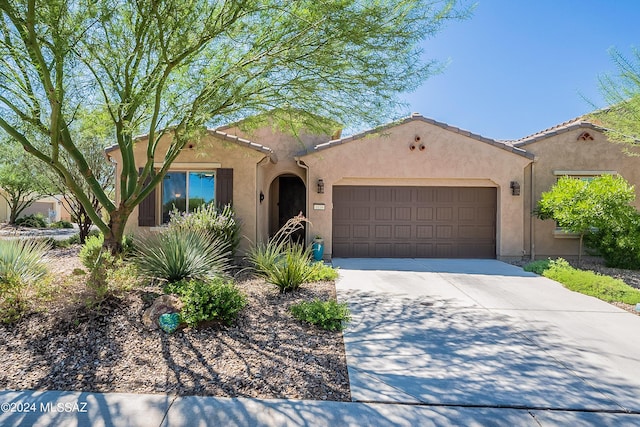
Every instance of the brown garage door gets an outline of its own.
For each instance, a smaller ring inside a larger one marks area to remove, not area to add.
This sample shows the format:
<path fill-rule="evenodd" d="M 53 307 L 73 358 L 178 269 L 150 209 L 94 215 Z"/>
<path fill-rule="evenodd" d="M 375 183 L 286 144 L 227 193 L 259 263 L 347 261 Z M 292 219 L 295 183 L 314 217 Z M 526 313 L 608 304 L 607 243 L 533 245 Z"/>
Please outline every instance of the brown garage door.
<path fill-rule="evenodd" d="M 496 189 L 475 187 L 403 187 L 367 186 L 333 186 L 333 241 L 332 256 L 337 257 L 477 258 L 496 258 Z"/>

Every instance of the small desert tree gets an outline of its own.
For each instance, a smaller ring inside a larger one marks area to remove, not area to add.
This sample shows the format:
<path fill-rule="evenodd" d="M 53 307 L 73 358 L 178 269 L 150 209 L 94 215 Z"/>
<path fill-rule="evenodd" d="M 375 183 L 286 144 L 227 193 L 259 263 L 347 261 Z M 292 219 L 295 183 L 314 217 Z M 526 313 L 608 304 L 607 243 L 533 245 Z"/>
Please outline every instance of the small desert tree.
<path fill-rule="evenodd" d="M 6 141 L 0 143 L 0 196 L 6 200 L 10 211 L 9 224 L 15 224 L 16 220 L 21 213 L 38 199 L 50 193 L 50 188 L 49 183 L 45 176 L 40 172 L 43 166 L 40 161 L 34 157 L 27 155 L 22 148 L 10 142 Z"/>
<path fill-rule="evenodd" d="M 584 180 L 568 177 L 563 177 L 548 191 L 543 193 L 534 213 L 541 219 L 553 219 L 561 227 L 568 231 L 580 234 L 580 240 L 578 257 L 580 264 L 583 247 L 584 235 L 595 229 L 606 229 L 618 223 L 623 219 L 632 215 L 635 210 L 630 204 L 635 198 L 634 187 L 621 177 L 609 175 L 603 175 L 590 180 Z"/>
<path fill-rule="evenodd" d="M 467 14 L 454 0 L 380 0 L 371 2 L 356 0 L 236 0 L 230 1 L 208 0 L 8 0 L 0 2 L 0 128 L 54 171 L 77 198 L 95 225 L 103 232 L 105 246 L 115 252 L 120 250 L 125 224 L 132 211 L 154 190 L 188 141 L 196 142 L 203 125 L 223 123 L 277 108 L 314 112 L 306 116 L 312 123 L 315 116 L 328 117 L 342 123 L 371 125 L 386 119 L 396 112 L 398 93 L 416 88 L 434 69 L 432 62 L 424 61 L 419 45 L 425 38 L 434 35 L 445 21 Z M 69 127 L 79 106 L 106 108 L 122 160 L 119 182 L 120 200 L 113 202 L 98 180 Z M 146 134 L 148 142 L 142 160 L 134 155 L 135 135 Z M 90 196 L 95 196 L 108 219 L 103 221 Z M 164 137 L 171 141 L 168 148 L 159 152 L 159 140 Z M 47 141 L 39 147 L 29 135 L 36 134 Z M 76 169 L 84 184 L 77 181 L 72 169 Z M 67 155 L 73 164 L 62 161 Z"/>

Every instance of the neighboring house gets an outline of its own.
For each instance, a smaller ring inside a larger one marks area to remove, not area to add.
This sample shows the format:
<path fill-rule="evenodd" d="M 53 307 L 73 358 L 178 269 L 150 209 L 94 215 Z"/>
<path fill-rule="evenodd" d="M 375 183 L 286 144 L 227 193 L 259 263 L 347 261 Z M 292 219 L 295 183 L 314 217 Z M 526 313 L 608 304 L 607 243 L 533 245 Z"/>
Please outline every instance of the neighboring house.
<path fill-rule="evenodd" d="M 134 211 L 127 225 L 127 232 L 152 229 L 166 222 L 168 211 L 174 206 L 183 209 L 214 200 L 220 204 L 231 202 L 243 223 L 243 234 L 251 241 L 266 240 L 289 218 L 302 211 L 311 222 L 306 231 L 308 243 L 317 234 L 325 239 L 325 257 L 437 257 L 519 259 L 525 257 L 572 256 L 577 254 L 577 239 L 556 229 L 553 221 L 539 221 L 531 213 L 542 192 L 548 190 L 561 175 L 581 177 L 610 173 L 619 174 L 632 183 L 640 183 L 640 159 L 626 155 L 621 146 L 608 141 L 602 129 L 580 118 L 517 141 L 496 141 L 413 113 L 409 118 L 346 138 L 334 139 L 327 135 L 302 134 L 295 137 L 268 126 L 246 133 L 236 125 L 208 131 L 203 140 L 184 149 L 161 186 Z M 146 141 L 143 136 L 136 141 L 136 158 L 141 163 L 146 153 Z M 120 170 L 121 158 L 117 146 L 106 151 Z M 162 144 L 156 153 L 163 153 Z"/>
<path fill-rule="evenodd" d="M 71 221 L 71 216 L 66 206 L 66 202 L 63 197 L 58 195 L 59 196 L 50 196 L 42 197 L 26 208 L 17 217 L 22 217 L 27 215 L 39 213 L 45 217 L 50 218 L 53 222 L 62 220 Z M 10 209 L 6 200 L 2 197 L 0 197 L 0 222 L 8 222 L 10 218 Z"/>

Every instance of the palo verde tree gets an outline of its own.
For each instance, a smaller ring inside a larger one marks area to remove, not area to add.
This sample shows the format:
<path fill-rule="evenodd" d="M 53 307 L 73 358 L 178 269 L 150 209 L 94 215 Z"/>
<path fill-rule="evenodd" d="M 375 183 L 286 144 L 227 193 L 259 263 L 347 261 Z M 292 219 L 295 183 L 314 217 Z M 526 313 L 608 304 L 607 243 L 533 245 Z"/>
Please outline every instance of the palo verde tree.
<path fill-rule="evenodd" d="M 105 247 L 119 252 L 125 224 L 133 209 L 159 184 L 187 141 L 197 141 L 203 125 L 227 122 L 276 108 L 288 108 L 352 124 L 377 123 L 396 111 L 398 93 L 414 89 L 434 70 L 434 63 L 423 60 L 420 44 L 425 38 L 434 35 L 444 22 L 468 14 L 455 0 L 299 0 L 0 0 L 0 128 L 52 169 L 78 199 L 95 225 L 105 234 Z M 122 154 L 122 173 L 118 176 L 120 200 L 113 202 L 96 177 L 70 128 L 79 107 L 107 109 L 116 143 Z M 137 134 L 146 134 L 149 140 L 141 172 L 137 169 L 133 148 Z M 91 202 L 90 193 L 96 197 L 109 220 L 103 220 Z M 164 136 L 171 139 L 167 151 L 157 152 L 159 139 Z M 48 143 L 40 147 L 28 136 L 33 133 L 43 136 Z M 77 182 L 70 168 L 76 168 L 86 187 Z M 73 164 L 68 165 L 60 159 L 68 155 Z M 154 171 L 154 161 L 162 164 Z"/>
<path fill-rule="evenodd" d="M 603 175 L 589 181 L 568 177 L 563 177 L 548 191 L 543 193 L 534 213 L 541 219 L 553 219 L 558 226 L 570 232 L 580 234 L 580 240 L 578 258 L 581 263 L 584 236 L 594 230 L 606 231 L 619 226 L 634 216 L 636 209 L 629 204 L 636 198 L 634 188 L 623 177 L 608 175 Z"/>
<path fill-rule="evenodd" d="M 78 149 L 87 163 L 95 179 L 99 184 L 102 190 L 111 198 L 114 194 L 114 178 L 115 168 L 112 163 L 106 161 L 105 148 L 113 142 L 113 128 L 109 126 L 110 120 L 105 110 L 88 110 L 81 107 L 75 114 L 69 128 Z M 53 170 L 46 169 L 39 172 L 47 178 L 53 194 L 62 196 L 74 222 L 78 225 L 80 243 L 84 243 L 92 226 L 93 222 L 82 202 L 65 184 Z M 78 183 L 90 201 L 92 209 L 101 216 L 102 207 L 98 198 L 74 166 L 73 160 L 64 150 L 61 154 L 60 161 L 73 177 L 74 182 Z"/>
<path fill-rule="evenodd" d="M 599 81 L 600 91 L 605 101 L 609 107 L 599 110 L 592 114 L 592 119 L 606 128 L 609 138 L 614 141 L 622 142 L 632 145 L 636 148 L 627 150 L 629 154 L 638 155 L 637 143 L 640 138 L 640 50 L 633 48 L 631 57 L 627 57 L 617 50 L 611 49 L 610 55 L 617 70 L 616 73 L 600 76 Z"/>

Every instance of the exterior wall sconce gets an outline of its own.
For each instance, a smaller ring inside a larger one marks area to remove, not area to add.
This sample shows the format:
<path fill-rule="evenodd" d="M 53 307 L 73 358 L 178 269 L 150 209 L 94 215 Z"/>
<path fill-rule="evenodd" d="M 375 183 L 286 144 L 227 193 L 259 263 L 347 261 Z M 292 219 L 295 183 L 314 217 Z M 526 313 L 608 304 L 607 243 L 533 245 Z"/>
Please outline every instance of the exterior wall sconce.
<path fill-rule="evenodd" d="M 323 194 L 324 192 L 324 183 L 323 179 L 318 179 L 317 184 L 317 193 L 319 194 Z"/>
<path fill-rule="evenodd" d="M 510 186 L 512 194 L 512 195 L 517 196 L 521 195 L 520 194 L 520 184 L 516 181 L 511 181 Z"/>
<path fill-rule="evenodd" d="M 260 190 L 259 198 L 259 202 L 261 203 L 263 202 L 265 197 L 263 192 L 261 191 Z"/>

